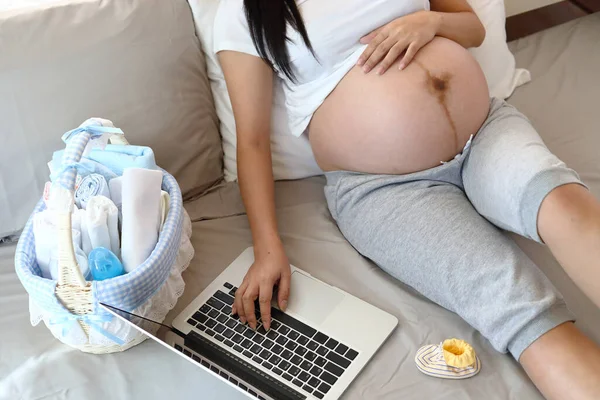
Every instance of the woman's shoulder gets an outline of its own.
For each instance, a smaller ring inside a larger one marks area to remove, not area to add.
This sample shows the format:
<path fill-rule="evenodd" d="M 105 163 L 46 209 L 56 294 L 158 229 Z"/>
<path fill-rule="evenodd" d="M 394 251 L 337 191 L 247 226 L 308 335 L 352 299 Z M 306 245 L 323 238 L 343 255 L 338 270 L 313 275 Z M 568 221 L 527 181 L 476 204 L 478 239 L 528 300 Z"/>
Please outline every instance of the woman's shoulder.
<path fill-rule="evenodd" d="M 214 22 L 213 30 L 214 52 L 217 53 L 224 50 L 230 50 L 242 52 L 258 56 L 250 34 L 244 8 L 244 0 L 220 0 Z"/>
<path fill-rule="evenodd" d="M 225 18 L 229 17 L 230 18 L 234 17 L 236 18 L 240 15 L 244 15 L 244 0 L 219 0 L 218 3 L 216 18 Z"/>

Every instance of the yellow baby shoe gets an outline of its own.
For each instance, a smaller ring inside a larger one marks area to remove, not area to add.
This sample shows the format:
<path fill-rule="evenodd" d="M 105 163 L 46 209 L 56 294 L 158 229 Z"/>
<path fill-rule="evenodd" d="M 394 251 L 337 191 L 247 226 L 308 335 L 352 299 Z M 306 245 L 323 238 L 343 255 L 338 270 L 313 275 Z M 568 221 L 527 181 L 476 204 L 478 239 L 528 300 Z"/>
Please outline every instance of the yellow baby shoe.
<path fill-rule="evenodd" d="M 435 377 L 446 379 L 465 379 L 476 375 L 481 370 L 481 363 L 472 346 L 465 341 L 452 338 L 454 339 L 448 339 L 438 345 L 429 345 L 421 347 L 414 358 L 418 369 L 425 374 Z"/>

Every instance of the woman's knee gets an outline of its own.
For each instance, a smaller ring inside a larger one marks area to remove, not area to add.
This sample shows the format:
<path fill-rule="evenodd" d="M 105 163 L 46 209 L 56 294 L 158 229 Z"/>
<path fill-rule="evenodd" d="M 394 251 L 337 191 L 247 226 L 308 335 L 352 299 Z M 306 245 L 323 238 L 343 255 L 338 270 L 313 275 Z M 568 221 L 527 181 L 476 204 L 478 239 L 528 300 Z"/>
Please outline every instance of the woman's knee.
<path fill-rule="evenodd" d="M 593 196 L 586 187 L 577 183 L 570 183 L 554 188 L 543 200 L 540 206 L 537 222 L 537 227 L 540 237 L 547 243 L 557 236 L 567 234 L 574 229 L 582 233 L 600 235 L 600 203 Z"/>

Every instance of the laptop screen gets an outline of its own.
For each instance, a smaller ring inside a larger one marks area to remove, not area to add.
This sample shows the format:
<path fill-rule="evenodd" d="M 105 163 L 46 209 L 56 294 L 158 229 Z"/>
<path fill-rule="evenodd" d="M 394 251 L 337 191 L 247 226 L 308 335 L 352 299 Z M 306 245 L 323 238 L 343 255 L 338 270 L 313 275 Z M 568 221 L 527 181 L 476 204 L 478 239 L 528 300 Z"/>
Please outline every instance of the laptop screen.
<path fill-rule="evenodd" d="M 155 340 L 163 342 L 158 333 L 159 329 L 162 327 L 169 331 L 173 331 L 173 328 L 167 325 L 137 315 L 104 303 L 99 303 L 101 307 L 111 314 L 118 318 L 129 325 L 131 325 L 143 333 Z"/>
<path fill-rule="evenodd" d="M 198 372 L 198 379 L 204 379 L 206 382 L 206 394 L 214 393 L 216 399 L 246 400 L 254 397 L 234 383 L 220 374 L 221 371 L 215 370 L 204 363 L 198 362 L 192 357 L 178 350 L 174 345 L 169 343 L 163 339 L 164 335 L 172 335 L 183 344 L 184 342 L 179 333 L 171 327 L 139 316 L 100 302 L 100 306 L 109 313 L 148 336 L 151 339 L 179 355 L 183 357 L 196 367 L 201 368 Z"/>

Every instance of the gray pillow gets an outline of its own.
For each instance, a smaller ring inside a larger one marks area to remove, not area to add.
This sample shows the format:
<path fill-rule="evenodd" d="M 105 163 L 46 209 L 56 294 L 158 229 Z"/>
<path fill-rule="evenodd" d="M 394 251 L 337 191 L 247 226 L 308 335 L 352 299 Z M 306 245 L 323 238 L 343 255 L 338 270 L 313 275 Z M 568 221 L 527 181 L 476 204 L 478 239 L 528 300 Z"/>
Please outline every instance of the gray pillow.
<path fill-rule="evenodd" d="M 77 126 L 89 117 L 101 117 L 109 119 L 124 130 L 130 143 L 150 146 L 154 149 L 157 163 L 177 178 L 185 198 L 197 196 L 222 179 L 222 150 L 216 117 L 203 54 L 200 49 L 189 7 L 185 0 L 76 0 L 41 7 L 0 12 L 0 139 L 0 238 L 20 230 L 41 194 L 44 184 L 48 179 L 47 163 L 53 151 L 65 147 L 60 138 L 62 133 Z"/>

